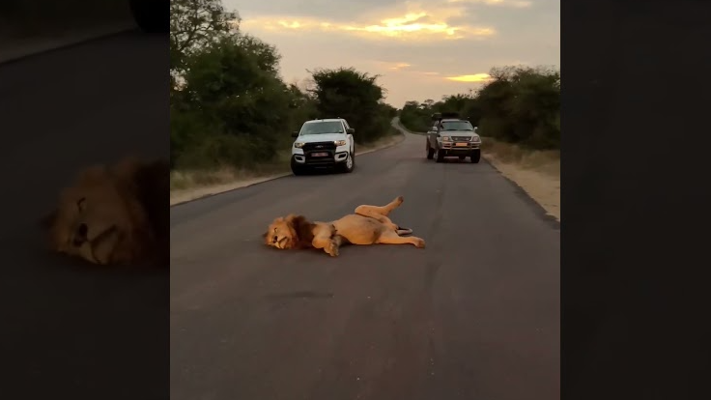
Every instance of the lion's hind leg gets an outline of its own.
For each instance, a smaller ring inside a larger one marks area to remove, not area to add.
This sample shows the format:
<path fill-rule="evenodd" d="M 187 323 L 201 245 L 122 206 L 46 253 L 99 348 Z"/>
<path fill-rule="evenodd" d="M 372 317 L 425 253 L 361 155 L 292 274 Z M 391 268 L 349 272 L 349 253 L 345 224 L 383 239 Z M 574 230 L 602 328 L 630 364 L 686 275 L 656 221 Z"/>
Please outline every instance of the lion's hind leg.
<path fill-rule="evenodd" d="M 397 232 L 391 231 L 384 231 L 380 236 L 376 242 L 378 244 L 411 244 L 419 248 L 425 248 L 425 241 L 421 238 L 412 236 L 410 237 L 403 237 L 399 236 Z"/>
<path fill-rule="evenodd" d="M 397 208 L 402 204 L 404 200 L 402 196 L 398 196 L 398 197 L 386 205 L 384 206 L 361 205 L 355 209 L 355 213 L 361 215 L 371 217 L 378 219 L 376 216 L 380 216 L 387 217 L 393 210 Z"/>
<path fill-rule="evenodd" d="M 355 213 L 359 215 L 375 219 L 386 225 L 390 229 L 394 231 L 403 231 L 403 234 L 413 233 L 410 229 L 400 227 L 387 217 L 393 210 L 401 205 L 404 200 L 402 196 L 399 196 L 388 204 L 384 206 L 361 205 L 355 209 Z"/>

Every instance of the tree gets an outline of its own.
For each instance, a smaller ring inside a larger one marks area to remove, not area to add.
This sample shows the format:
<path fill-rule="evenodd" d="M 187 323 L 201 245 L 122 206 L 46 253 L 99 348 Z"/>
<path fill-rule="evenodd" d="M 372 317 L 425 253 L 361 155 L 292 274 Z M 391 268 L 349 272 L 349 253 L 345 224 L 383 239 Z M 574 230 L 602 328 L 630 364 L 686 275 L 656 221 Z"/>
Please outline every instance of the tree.
<path fill-rule="evenodd" d="M 407 101 L 400 112 L 400 120 L 403 125 L 411 131 L 420 132 L 427 131 L 432 124 L 430 120 L 435 104 L 433 100 L 428 99 L 421 103 L 414 101 Z"/>
<path fill-rule="evenodd" d="M 184 85 L 176 96 L 171 109 L 171 119 L 175 119 L 171 145 L 176 147 L 173 154 L 180 162 L 196 167 L 209 167 L 225 164 L 242 167 L 255 163 L 268 161 L 274 157 L 279 146 L 288 135 L 286 129 L 290 123 L 291 105 L 294 99 L 290 88 L 281 81 L 277 74 L 279 55 L 274 47 L 253 37 L 240 35 L 228 35 L 209 43 L 199 50 L 185 57 Z"/>
<path fill-rule="evenodd" d="M 359 143 L 365 143 L 376 139 L 385 134 L 389 129 L 388 111 L 380 104 L 384 96 L 383 88 L 376 84 L 378 76 L 360 72 L 352 68 L 341 68 L 332 70 L 320 69 L 312 72 L 314 87 L 310 90 L 316 101 L 316 108 L 322 118 L 345 118 L 356 130 L 355 140 Z"/>
<path fill-rule="evenodd" d="M 240 21 L 237 12 L 229 12 L 224 9 L 221 0 L 170 0 L 170 65 L 172 75 L 183 73 L 185 58 L 220 38 L 237 32 Z"/>
<path fill-rule="evenodd" d="M 560 144 L 559 112 L 560 106 L 560 73 L 550 68 L 507 67 L 492 69 L 490 75 L 495 78 L 478 92 L 478 101 L 482 112 L 481 132 L 501 140 L 540 149 L 559 148 Z"/>

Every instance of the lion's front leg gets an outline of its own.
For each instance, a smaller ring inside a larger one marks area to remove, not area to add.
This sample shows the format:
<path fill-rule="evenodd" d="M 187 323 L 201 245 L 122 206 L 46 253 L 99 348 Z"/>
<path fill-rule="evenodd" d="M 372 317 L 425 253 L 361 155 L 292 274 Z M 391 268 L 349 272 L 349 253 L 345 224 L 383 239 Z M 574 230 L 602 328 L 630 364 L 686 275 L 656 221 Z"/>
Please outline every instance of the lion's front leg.
<path fill-rule="evenodd" d="M 327 253 L 333 257 L 337 257 L 339 254 L 339 248 L 343 239 L 338 235 L 337 236 L 335 228 L 332 224 L 326 225 L 324 224 L 314 231 L 314 237 L 312 241 L 313 248 L 322 249 Z"/>
<path fill-rule="evenodd" d="M 323 236 L 314 237 L 312 244 L 315 248 L 319 249 L 323 249 L 326 253 L 333 257 L 337 257 L 339 254 L 339 248 L 342 242 L 342 238 L 338 235 L 331 236 L 321 235 Z"/>

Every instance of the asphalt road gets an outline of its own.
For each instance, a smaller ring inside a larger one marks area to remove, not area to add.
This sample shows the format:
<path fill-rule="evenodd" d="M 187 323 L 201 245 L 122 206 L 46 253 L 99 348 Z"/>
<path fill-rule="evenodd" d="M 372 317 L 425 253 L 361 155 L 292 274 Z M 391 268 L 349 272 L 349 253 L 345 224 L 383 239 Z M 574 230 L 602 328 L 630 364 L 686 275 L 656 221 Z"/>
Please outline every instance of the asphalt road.
<path fill-rule="evenodd" d="M 3 370 L 1 377 L 4 397 L 19 399 L 53 398 L 92 399 L 166 399 L 168 395 L 168 333 L 169 286 L 168 271 L 130 269 L 106 270 L 46 253 L 37 219 L 51 209 L 62 186 L 68 183 L 80 168 L 93 163 L 112 163 L 128 153 L 152 157 L 169 157 L 168 82 L 168 36 L 148 36 L 133 31 L 0 65 L 0 175 L 3 222 L 0 226 L 0 248 L 3 258 L 0 282 L 0 364 Z"/>
<path fill-rule="evenodd" d="M 560 352 L 560 230 L 537 205 L 487 163 L 473 164 L 456 160 L 440 164 L 425 159 L 423 136 L 409 135 L 400 146 L 358 157 L 354 173 L 283 178 L 171 208 L 171 400 L 292 400 L 296 399 L 329 400 L 342 399 L 415 400 L 419 399 L 550 400 L 559 398 Z M 338 259 L 317 251 L 286 252 L 263 247 L 260 236 L 273 218 L 295 211 L 315 220 L 335 219 L 362 204 L 384 204 L 401 194 L 406 200 L 391 218 L 427 241 L 426 250 L 407 246 L 344 247 Z"/>

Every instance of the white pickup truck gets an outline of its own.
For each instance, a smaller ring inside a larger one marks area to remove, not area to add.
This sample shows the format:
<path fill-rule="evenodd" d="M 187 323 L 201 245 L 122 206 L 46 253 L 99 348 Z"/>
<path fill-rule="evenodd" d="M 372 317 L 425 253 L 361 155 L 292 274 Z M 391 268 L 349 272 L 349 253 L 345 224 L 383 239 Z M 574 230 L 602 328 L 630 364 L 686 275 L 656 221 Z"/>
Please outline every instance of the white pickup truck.
<path fill-rule="evenodd" d="M 295 131 L 292 135 L 295 139 L 291 153 L 291 168 L 294 175 L 299 175 L 312 168 L 323 168 L 336 169 L 348 173 L 352 172 L 355 166 L 355 144 L 353 136 L 355 130 L 351 128 L 346 120 L 341 118 L 333 119 L 318 119 L 305 122 L 299 131 Z"/>

